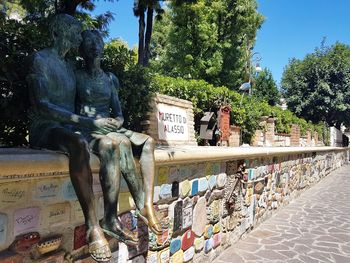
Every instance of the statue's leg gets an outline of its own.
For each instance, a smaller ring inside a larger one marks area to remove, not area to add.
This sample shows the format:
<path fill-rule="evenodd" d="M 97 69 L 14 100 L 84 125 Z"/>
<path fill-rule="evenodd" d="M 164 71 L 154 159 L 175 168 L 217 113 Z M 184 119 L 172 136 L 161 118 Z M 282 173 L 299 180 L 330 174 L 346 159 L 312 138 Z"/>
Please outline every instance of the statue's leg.
<path fill-rule="evenodd" d="M 87 141 L 83 137 L 72 132 L 64 128 L 56 128 L 51 130 L 48 136 L 48 141 L 49 143 L 48 148 L 56 150 L 62 150 L 69 153 L 69 169 L 70 177 L 80 204 L 82 208 L 85 219 L 85 223 L 88 229 L 87 232 L 87 240 L 89 247 L 89 252 L 96 261 L 108 261 L 111 257 L 111 253 L 108 242 L 105 238 L 96 216 L 94 204 L 94 195 L 92 189 L 92 175 L 90 165 L 89 163 L 90 157 Z"/>
<path fill-rule="evenodd" d="M 120 141 L 119 147 L 120 151 L 120 161 L 121 171 L 124 178 L 128 186 L 130 192 L 135 202 L 137 209 L 140 210 L 144 207 L 144 193 L 142 187 L 141 181 L 137 176 L 135 163 L 131 145 L 130 141 L 128 137 L 121 133 L 108 133 L 108 137 L 112 138 L 113 140 Z"/>
<path fill-rule="evenodd" d="M 120 143 L 121 161 L 121 170 L 124 176 L 124 178 L 128 186 L 130 192 L 135 202 L 137 209 L 140 210 L 144 207 L 144 193 L 142 187 L 141 181 L 138 177 L 136 171 L 136 167 L 130 141 L 127 137 L 124 137 Z"/>
<path fill-rule="evenodd" d="M 92 142 L 93 148 L 100 160 L 100 168 L 99 173 L 104 199 L 104 219 L 100 222 L 104 232 L 113 237 L 114 237 L 123 242 L 130 245 L 137 245 L 138 240 L 131 231 L 123 227 L 117 217 L 117 210 L 118 198 L 120 187 L 120 165 L 119 142 L 110 138 L 104 136 L 97 139 Z"/>
<path fill-rule="evenodd" d="M 148 225 L 152 231 L 156 234 L 162 234 L 162 228 L 158 219 L 157 219 L 153 205 L 154 188 L 155 166 L 155 160 L 154 156 L 155 144 L 153 139 L 148 136 L 142 147 L 142 150 L 140 158 L 141 174 L 142 172 L 144 186 L 145 196 L 145 203 L 144 208 L 142 213 L 148 220 Z"/>

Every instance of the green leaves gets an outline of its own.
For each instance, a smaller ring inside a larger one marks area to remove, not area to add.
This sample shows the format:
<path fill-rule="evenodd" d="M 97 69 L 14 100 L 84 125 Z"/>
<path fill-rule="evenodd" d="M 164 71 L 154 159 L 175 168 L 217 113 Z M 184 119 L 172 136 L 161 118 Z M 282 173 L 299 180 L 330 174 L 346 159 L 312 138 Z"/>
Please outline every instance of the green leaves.
<path fill-rule="evenodd" d="M 282 84 L 288 103 L 288 107 L 299 116 L 311 121 L 316 122 L 324 121 L 331 125 L 335 125 L 339 127 L 342 122 L 347 126 L 350 124 L 349 118 L 350 108 L 349 98 L 350 94 L 350 47 L 344 44 L 337 43 L 330 47 L 323 47 L 320 49 L 316 49 L 314 53 L 308 55 L 302 60 L 291 59 L 284 72 L 282 80 Z"/>

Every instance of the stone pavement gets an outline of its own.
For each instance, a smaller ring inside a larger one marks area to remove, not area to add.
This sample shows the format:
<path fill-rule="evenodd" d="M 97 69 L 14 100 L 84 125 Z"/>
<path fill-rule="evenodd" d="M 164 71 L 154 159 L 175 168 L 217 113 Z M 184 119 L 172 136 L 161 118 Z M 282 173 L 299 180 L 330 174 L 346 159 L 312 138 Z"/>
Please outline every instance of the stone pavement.
<path fill-rule="evenodd" d="M 223 263 L 227 262 L 234 263 L 263 263 L 275 263 L 279 262 L 294 263 L 332 262 L 341 263 L 350 263 L 350 165 L 345 165 L 337 171 L 333 173 L 311 188 L 305 191 L 301 196 L 279 211 L 272 217 L 261 224 L 244 238 L 226 250 L 217 258 L 212 262 L 217 263 Z"/>

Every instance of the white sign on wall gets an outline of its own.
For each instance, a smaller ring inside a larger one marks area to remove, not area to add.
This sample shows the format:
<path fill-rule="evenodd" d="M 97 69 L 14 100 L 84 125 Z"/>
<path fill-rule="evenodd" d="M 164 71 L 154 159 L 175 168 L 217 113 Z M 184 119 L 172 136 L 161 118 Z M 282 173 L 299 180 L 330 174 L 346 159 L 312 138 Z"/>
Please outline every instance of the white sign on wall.
<path fill-rule="evenodd" d="M 185 109 L 179 107 L 162 104 L 157 104 L 157 111 L 158 131 L 158 135 L 160 140 L 166 140 L 187 141 L 188 139 L 188 120 L 187 113 Z"/>

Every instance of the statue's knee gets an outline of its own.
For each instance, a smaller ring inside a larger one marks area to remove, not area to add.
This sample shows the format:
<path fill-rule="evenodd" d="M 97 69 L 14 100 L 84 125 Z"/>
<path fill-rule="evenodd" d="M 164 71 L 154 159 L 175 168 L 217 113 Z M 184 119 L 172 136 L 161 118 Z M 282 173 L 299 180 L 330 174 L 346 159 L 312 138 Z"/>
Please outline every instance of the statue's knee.
<path fill-rule="evenodd" d="M 155 146 L 155 142 L 153 138 L 152 137 L 148 137 L 146 141 L 145 142 L 143 149 L 143 151 L 152 152 L 154 151 Z"/>
<path fill-rule="evenodd" d="M 121 143 L 120 141 L 121 146 L 125 147 L 126 148 L 131 148 L 131 143 L 129 139 L 122 139 Z"/>
<path fill-rule="evenodd" d="M 98 146 L 99 146 L 99 153 L 102 155 L 109 154 L 118 155 L 119 157 L 119 150 L 118 143 L 110 139 L 101 139 Z"/>
<path fill-rule="evenodd" d="M 75 153 L 76 154 L 80 154 L 89 155 L 89 147 L 88 143 L 84 137 L 80 136 L 74 136 L 72 140 L 71 152 Z"/>

